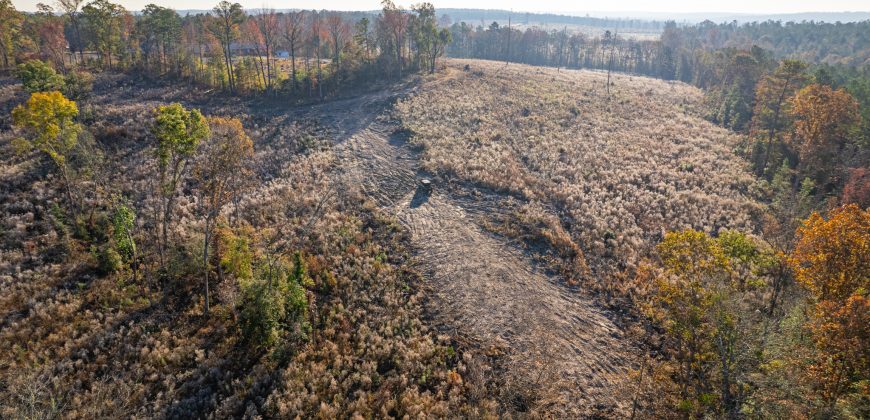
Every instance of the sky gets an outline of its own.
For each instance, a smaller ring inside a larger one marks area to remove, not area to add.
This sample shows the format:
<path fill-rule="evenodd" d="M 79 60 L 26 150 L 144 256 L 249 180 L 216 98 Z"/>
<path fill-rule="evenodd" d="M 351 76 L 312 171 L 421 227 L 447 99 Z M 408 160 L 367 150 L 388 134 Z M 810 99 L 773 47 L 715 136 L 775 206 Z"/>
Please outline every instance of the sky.
<path fill-rule="evenodd" d="M 730 0 L 726 2 L 705 0 L 660 0 L 653 2 L 646 0 L 624 0 L 612 2 L 582 2 L 575 0 L 429 0 L 438 8 L 511 9 L 518 12 L 552 12 L 577 14 L 609 12 L 658 12 L 696 13 L 713 12 L 759 14 L 774 13 L 823 12 L 864 11 L 870 10 L 870 4 L 865 0 Z M 373 10 L 381 8 L 378 0 L 236 0 L 246 8 L 255 9 L 266 7 L 278 9 L 300 8 L 305 9 L 356 10 Z M 141 10 L 145 4 L 151 3 L 176 9 L 209 9 L 220 0 L 113 0 L 132 11 Z M 38 2 L 53 4 L 56 0 L 11 0 L 18 10 L 34 11 Z M 398 5 L 409 6 L 422 0 L 405 1 L 401 0 L 395 1 Z"/>

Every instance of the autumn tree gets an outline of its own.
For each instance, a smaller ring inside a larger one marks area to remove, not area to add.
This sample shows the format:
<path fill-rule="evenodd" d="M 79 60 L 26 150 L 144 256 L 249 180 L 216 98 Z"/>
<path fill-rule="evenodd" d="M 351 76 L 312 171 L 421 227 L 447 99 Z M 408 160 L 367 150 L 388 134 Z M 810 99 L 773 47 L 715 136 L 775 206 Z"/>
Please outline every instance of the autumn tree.
<path fill-rule="evenodd" d="M 813 213 L 798 230 L 798 241 L 788 260 L 793 270 L 796 281 L 808 291 L 812 299 L 813 311 L 807 325 L 815 345 L 815 353 L 806 373 L 827 410 L 832 410 L 838 402 L 849 394 L 867 395 L 867 384 L 870 379 L 870 212 L 852 204 L 834 210 L 829 213 L 827 220 L 817 213 Z M 826 416 L 835 415 L 829 411 Z"/>
<path fill-rule="evenodd" d="M 837 156 L 852 139 L 853 134 L 860 123 L 860 117 L 857 101 L 844 89 L 835 90 L 826 85 L 810 84 L 796 93 L 790 100 L 790 112 L 794 120 L 794 134 L 790 140 L 791 145 L 798 153 L 802 167 L 819 181 L 824 181 L 824 174 L 831 174 Z"/>
<path fill-rule="evenodd" d="M 35 149 L 48 155 L 54 163 L 63 178 L 68 202 L 74 213 L 78 213 L 78 207 L 72 173 L 68 161 L 70 155 L 78 142 L 78 136 L 84 129 L 74 120 L 78 113 L 78 109 L 75 103 L 64 97 L 59 91 L 50 92 L 34 92 L 25 104 L 17 106 L 12 112 L 13 126 L 23 132 L 24 136 L 14 139 L 15 147 L 20 151 L 27 151 Z"/>
<path fill-rule="evenodd" d="M 257 24 L 255 17 L 251 17 L 243 22 L 240 26 L 240 40 L 242 44 L 249 48 L 253 48 L 253 58 L 245 57 L 237 66 L 235 72 L 236 82 L 237 86 L 244 86 L 245 77 L 249 72 L 251 66 L 256 74 L 256 81 L 253 85 L 257 91 L 266 86 L 266 81 L 264 57 L 264 41 Z"/>
<path fill-rule="evenodd" d="M 870 168 L 852 168 L 849 172 L 849 176 L 844 186 L 841 200 L 843 204 L 849 204 L 854 203 L 863 208 L 870 208 Z"/>
<path fill-rule="evenodd" d="M 234 187 L 239 184 L 239 180 L 251 176 L 248 164 L 253 155 L 253 142 L 245 132 L 240 121 L 234 118 L 217 118 L 209 118 L 211 136 L 194 170 L 200 193 L 200 205 L 204 220 L 203 263 L 204 267 L 205 305 L 206 316 L 209 311 L 209 247 L 217 218 L 232 196 Z"/>
<path fill-rule="evenodd" d="M 305 18 L 305 11 L 292 11 L 285 14 L 280 22 L 281 30 L 281 34 L 284 41 L 284 45 L 288 48 L 291 63 L 291 85 L 294 92 L 298 89 L 296 62 L 296 56 L 297 50 L 302 42 Z"/>
<path fill-rule="evenodd" d="M 715 238 L 694 230 L 669 232 L 657 247 L 664 270 L 657 280 L 657 291 L 650 313 L 663 325 L 672 344 L 674 362 L 674 379 L 679 389 L 681 403 L 678 408 L 686 414 L 702 416 L 706 413 L 718 413 L 727 417 L 736 417 L 749 392 L 746 373 L 751 371 L 757 362 L 755 355 L 760 347 L 756 339 L 757 317 L 763 306 L 761 289 L 765 283 L 756 276 L 760 269 L 770 264 L 771 252 L 763 249 L 752 239 L 739 232 L 725 231 Z"/>
<path fill-rule="evenodd" d="M 17 11 L 10 0 L 0 0 L 0 54 L 3 60 L 3 67 L 7 68 L 14 63 L 14 39 L 21 29 L 23 18 L 22 14 Z"/>
<path fill-rule="evenodd" d="M 67 47 L 67 40 L 64 34 L 64 23 L 62 18 L 55 15 L 54 11 L 50 6 L 40 3 L 37 6 L 38 10 L 33 19 L 33 24 L 35 33 L 34 37 L 37 41 L 39 49 L 40 55 L 44 60 L 52 62 L 57 68 L 62 69 L 65 67 L 65 51 Z"/>
<path fill-rule="evenodd" d="M 226 0 L 222 0 L 218 5 L 213 8 L 215 19 L 210 20 L 209 29 L 220 42 L 226 67 L 229 86 L 231 91 L 236 91 L 236 83 L 233 64 L 232 45 L 240 36 L 239 26 L 244 22 L 246 17 L 242 6 L 238 3 L 231 3 Z"/>
<path fill-rule="evenodd" d="M 756 86 L 755 95 L 756 100 L 751 123 L 751 136 L 757 138 L 765 137 L 766 143 L 765 149 L 762 160 L 756 163 L 756 173 L 760 176 L 767 168 L 772 148 L 787 126 L 784 117 L 788 115 L 783 108 L 789 104 L 788 100 L 801 86 L 805 79 L 806 64 L 797 60 L 783 60 L 777 69 L 771 74 L 761 79 Z"/>
<path fill-rule="evenodd" d="M 165 264 L 165 250 L 168 245 L 169 230 L 176 196 L 179 185 L 186 172 L 187 166 L 200 142 L 209 136 L 209 128 L 206 120 L 197 109 L 189 110 L 177 103 L 158 107 L 155 111 L 156 116 L 152 128 L 152 132 L 157 141 L 155 152 L 159 169 L 159 189 L 161 201 L 161 231 L 160 248 L 161 264 Z"/>

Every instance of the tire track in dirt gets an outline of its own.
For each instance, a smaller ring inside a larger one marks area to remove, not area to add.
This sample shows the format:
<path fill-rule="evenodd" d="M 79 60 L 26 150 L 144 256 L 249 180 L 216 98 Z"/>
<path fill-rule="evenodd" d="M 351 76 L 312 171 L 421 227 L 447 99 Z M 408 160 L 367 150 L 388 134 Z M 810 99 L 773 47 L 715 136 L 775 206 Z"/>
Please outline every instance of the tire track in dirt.
<path fill-rule="evenodd" d="M 341 167 L 341 181 L 350 187 L 357 186 L 385 211 L 395 216 L 410 231 L 418 262 L 427 279 L 427 287 L 437 322 L 484 349 L 499 352 L 505 356 L 507 374 L 535 390 L 558 413 L 571 416 L 597 414 L 623 415 L 627 408 L 623 389 L 632 358 L 631 345 L 616 325 L 587 298 L 562 286 L 559 279 L 537 268 L 531 258 L 504 238 L 484 231 L 476 221 L 485 207 L 499 205 L 458 197 L 436 187 L 430 194 L 417 189 L 418 175 L 417 156 L 394 131 L 396 126 L 375 118 L 353 118 L 364 113 L 359 105 L 335 120 L 340 134 L 335 150 Z"/>

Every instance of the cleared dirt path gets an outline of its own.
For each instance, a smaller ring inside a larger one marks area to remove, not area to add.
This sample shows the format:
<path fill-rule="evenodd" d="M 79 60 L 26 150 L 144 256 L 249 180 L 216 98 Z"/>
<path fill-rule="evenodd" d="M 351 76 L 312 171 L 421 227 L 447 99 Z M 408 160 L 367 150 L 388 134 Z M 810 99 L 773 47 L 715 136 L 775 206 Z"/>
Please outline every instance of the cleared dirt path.
<path fill-rule="evenodd" d="M 620 415 L 627 410 L 625 382 L 632 352 L 618 327 L 587 298 L 562 286 L 559 279 L 538 269 L 530 258 L 504 238 L 484 231 L 477 222 L 489 205 L 492 212 L 501 211 L 496 200 L 472 200 L 465 194 L 452 194 L 436 185 L 430 194 L 418 189 L 417 154 L 409 147 L 392 122 L 371 113 L 387 108 L 385 96 L 378 95 L 340 104 L 341 113 L 331 119 L 337 131 L 336 151 L 344 184 L 358 187 L 385 211 L 396 216 L 411 233 L 419 264 L 426 277 L 433 311 L 440 326 L 485 349 L 495 350 L 505 355 L 507 373 L 526 387 L 539 387 L 535 391 L 559 412 L 570 415 Z"/>

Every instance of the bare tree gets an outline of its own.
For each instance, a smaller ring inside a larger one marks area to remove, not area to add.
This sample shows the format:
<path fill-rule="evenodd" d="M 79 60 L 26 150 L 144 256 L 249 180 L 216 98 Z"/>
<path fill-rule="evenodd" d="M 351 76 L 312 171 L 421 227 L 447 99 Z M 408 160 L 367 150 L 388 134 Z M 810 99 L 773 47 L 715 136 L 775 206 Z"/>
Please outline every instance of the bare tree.
<path fill-rule="evenodd" d="M 341 54 L 350 40 L 351 36 L 351 30 L 350 26 L 341 16 L 336 13 L 331 13 L 326 19 L 325 28 L 333 48 L 333 63 L 335 66 L 336 84 L 338 79 L 337 76 L 340 70 L 341 62 Z"/>
<path fill-rule="evenodd" d="M 291 61 L 291 71 L 292 87 L 294 91 L 298 88 L 296 65 L 296 50 L 300 43 L 302 38 L 303 27 L 305 18 L 305 11 L 299 11 L 297 12 L 288 12 L 280 22 L 282 36 L 286 46 L 288 48 Z"/>
<path fill-rule="evenodd" d="M 272 59 L 279 32 L 279 24 L 277 15 L 273 9 L 262 9 L 259 14 L 255 16 L 256 25 L 259 30 L 265 55 L 266 70 L 265 68 L 267 90 L 271 92 L 273 87 L 272 76 L 273 76 Z"/>
<path fill-rule="evenodd" d="M 310 36 L 309 41 L 309 45 L 314 49 L 317 66 L 317 82 L 319 98 L 323 100 L 322 79 L 322 64 L 321 59 L 323 31 L 323 24 L 320 15 L 317 13 L 312 13 L 309 31 Z"/>

